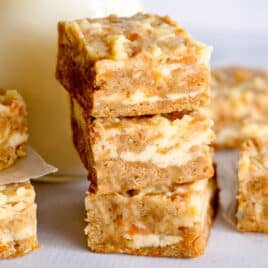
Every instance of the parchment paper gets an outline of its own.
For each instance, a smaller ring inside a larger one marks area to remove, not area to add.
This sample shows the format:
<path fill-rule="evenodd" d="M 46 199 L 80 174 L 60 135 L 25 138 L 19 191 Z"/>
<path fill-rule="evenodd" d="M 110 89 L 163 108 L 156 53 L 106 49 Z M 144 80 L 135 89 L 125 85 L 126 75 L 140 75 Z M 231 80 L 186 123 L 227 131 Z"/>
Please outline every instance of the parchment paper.
<path fill-rule="evenodd" d="M 30 179 L 35 179 L 39 178 L 48 174 L 57 172 L 57 168 L 51 165 L 46 163 L 42 157 L 30 147 L 28 147 L 27 150 L 27 156 L 21 158 L 16 161 L 15 164 L 8 168 L 0 172 L 0 185 L 12 183 L 24 182 L 29 180 Z"/>

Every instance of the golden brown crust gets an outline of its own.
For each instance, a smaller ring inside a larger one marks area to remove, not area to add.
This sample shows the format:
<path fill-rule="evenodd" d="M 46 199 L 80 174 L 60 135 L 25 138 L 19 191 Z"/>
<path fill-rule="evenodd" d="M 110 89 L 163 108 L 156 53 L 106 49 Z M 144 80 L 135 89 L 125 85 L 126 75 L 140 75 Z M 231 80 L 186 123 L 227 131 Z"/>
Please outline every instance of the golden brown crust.
<path fill-rule="evenodd" d="M 36 237 L 35 236 L 29 238 L 16 241 L 8 242 L 10 243 L 2 244 L 0 242 L 0 259 L 14 258 L 22 256 L 30 252 L 39 248 L 40 247 L 38 244 Z"/>
<path fill-rule="evenodd" d="M 101 253 L 121 253 L 140 256 L 172 257 L 183 258 L 193 258 L 198 257 L 204 254 L 208 239 L 209 239 L 210 230 L 213 223 L 212 216 L 208 214 L 207 218 L 207 222 L 201 230 L 200 229 L 188 228 L 183 229 L 181 236 L 183 237 L 183 241 L 175 244 L 163 247 L 149 247 L 138 249 L 129 248 L 119 244 L 116 246 L 111 246 L 103 244 L 95 245 L 97 244 L 92 244 L 92 240 L 88 239 L 88 245 L 90 250 L 94 252 Z"/>
<path fill-rule="evenodd" d="M 193 40 L 188 33 L 169 18 L 146 14 L 138 14 L 129 18 L 110 17 L 102 19 L 86 19 L 73 22 L 61 22 L 58 27 L 59 37 L 57 72 L 56 76 L 65 88 L 87 111 L 91 116 L 100 117 L 135 116 L 148 114 L 169 113 L 174 111 L 191 110 L 207 104 L 209 100 L 209 81 L 210 77 L 209 62 L 210 49 L 204 45 Z"/>
<path fill-rule="evenodd" d="M 133 105 L 122 105 L 119 103 L 115 105 L 109 104 L 104 103 L 104 105 L 100 105 L 89 113 L 94 117 L 113 117 L 130 116 L 132 117 L 137 116 L 158 114 L 165 113 L 171 113 L 175 111 L 188 111 L 195 110 L 208 104 L 210 98 L 208 92 L 203 91 L 199 94 L 190 98 L 184 98 L 174 101 L 164 100 L 160 102 L 152 103 L 144 103 Z M 69 92 L 71 96 L 78 100 L 80 104 L 84 106 L 87 110 L 90 109 L 86 106 L 88 102 L 84 96 L 86 95 L 78 95 L 73 92 Z"/>
<path fill-rule="evenodd" d="M 92 183 L 91 186 L 91 190 L 95 191 L 100 194 L 102 193 L 121 192 L 130 190 L 141 189 L 150 185 L 165 184 L 169 185 L 173 183 L 186 183 L 210 177 L 214 175 L 214 171 L 211 154 L 205 156 L 201 156 L 196 159 L 190 160 L 187 164 L 180 166 L 173 166 L 165 168 L 161 168 L 149 163 L 133 162 L 131 163 L 120 160 L 102 161 L 94 165 L 95 173 L 89 173 L 89 179 Z M 86 156 L 82 157 L 86 159 Z"/>

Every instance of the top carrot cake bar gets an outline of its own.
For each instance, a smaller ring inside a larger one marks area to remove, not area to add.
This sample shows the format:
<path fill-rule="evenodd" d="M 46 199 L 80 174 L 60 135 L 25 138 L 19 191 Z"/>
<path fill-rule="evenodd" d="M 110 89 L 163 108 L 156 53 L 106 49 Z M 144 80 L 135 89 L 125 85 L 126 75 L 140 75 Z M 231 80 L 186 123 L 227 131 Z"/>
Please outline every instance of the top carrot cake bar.
<path fill-rule="evenodd" d="M 209 63 L 211 51 L 210 47 L 194 40 L 191 35 L 168 17 L 163 17 L 156 15 L 138 13 L 132 17 L 122 18 L 114 15 L 104 18 L 92 19 L 88 18 L 69 22 L 59 22 L 58 27 L 59 38 L 58 47 L 57 78 L 65 88 L 87 111 L 88 115 L 95 117 L 106 117 L 135 116 L 192 110 L 209 103 L 210 95 L 209 81 L 210 77 L 210 67 Z"/>

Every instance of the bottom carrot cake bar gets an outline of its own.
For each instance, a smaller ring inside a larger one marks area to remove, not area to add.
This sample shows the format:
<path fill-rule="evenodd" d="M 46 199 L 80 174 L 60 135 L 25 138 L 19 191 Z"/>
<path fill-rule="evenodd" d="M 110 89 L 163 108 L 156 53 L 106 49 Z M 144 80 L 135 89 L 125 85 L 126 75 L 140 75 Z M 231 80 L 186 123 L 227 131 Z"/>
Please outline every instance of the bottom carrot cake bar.
<path fill-rule="evenodd" d="M 214 179 L 204 179 L 193 183 L 181 185 L 150 187 L 137 191 L 130 191 L 124 194 L 112 193 L 114 194 L 102 194 L 88 193 L 85 202 L 87 213 L 87 220 L 88 224 L 85 230 L 88 240 L 88 245 L 91 250 L 96 252 L 115 253 L 125 253 L 139 255 L 158 256 L 181 257 L 196 257 L 204 253 L 213 219 L 215 214 L 216 196 L 216 185 Z"/>
<path fill-rule="evenodd" d="M 239 182 L 238 204 L 237 219 L 237 229 L 241 231 L 250 232 L 264 232 L 268 233 L 268 142 L 260 139 L 251 139 L 244 143 L 240 153 L 238 176 Z"/>
<path fill-rule="evenodd" d="M 37 222 L 36 217 L 35 190 L 31 184 L 32 183 L 27 182 L 23 183 L 17 183 L 5 185 L 0 185 L 0 258 L 10 258 L 23 255 L 37 248 L 38 247 L 36 227 Z"/>

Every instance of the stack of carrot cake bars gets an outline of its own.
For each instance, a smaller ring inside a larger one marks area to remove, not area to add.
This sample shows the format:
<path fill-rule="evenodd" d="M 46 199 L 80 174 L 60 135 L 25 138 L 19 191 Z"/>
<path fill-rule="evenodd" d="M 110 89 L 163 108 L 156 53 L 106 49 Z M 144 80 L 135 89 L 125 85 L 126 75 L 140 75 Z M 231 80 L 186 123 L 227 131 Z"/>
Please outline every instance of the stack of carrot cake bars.
<path fill-rule="evenodd" d="M 30 182 L 2 184 L 0 180 L 0 258 L 8 258 L 20 256 L 38 247 L 36 231 L 36 215 L 35 192 Z M 17 159 L 26 155 L 26 146 L 28 139 L 28 133 L 26 119 L 26 110 L 24 102 L 22 98 L 17 91 L 0 89 L 0 172 L 5 169 L 13 165 Z"/>
<path fill-rule="evenodd" d="M 85 230 L 90 250 L 98 252 L 113 252 L 157 256 L 192 257 L 198 256 L 204 252 L 215 212 L 216 188 L 213 164 L 213 153 L 209 145 L 214 138 L 211 120 L 198 109 L 205 106 L 210 102 L 210 48 L 203 44 L 194 40 L 186 31 L 168 17 L 139 13 L 129 18 L 121 18 L 113 15 L 105 18 L 95 19 L 85 19 L 68 22 L 60 22 L 58 26 L 59 36 L 59 44 L 57 70 L 57 78 L 69 93 L 71 97 L 71 112 L 74 143 L 85 166 L 88 170 L 91 184 L 85 200 L 88 225 Z"/>

